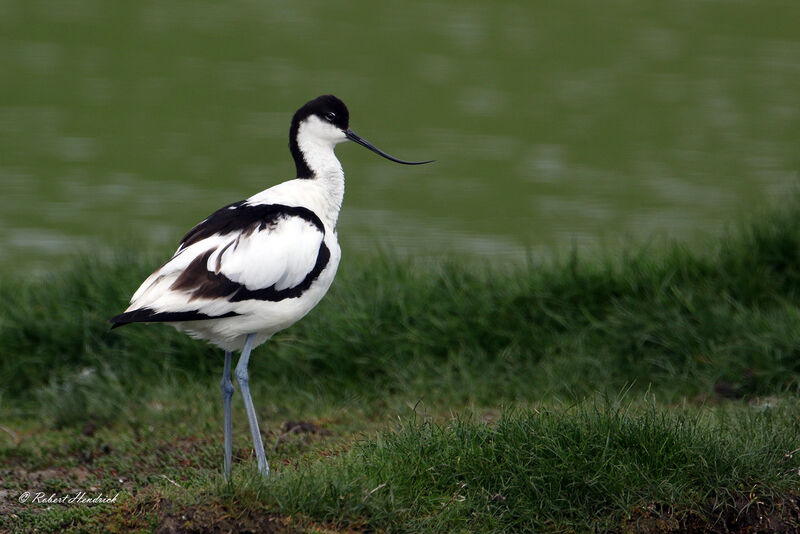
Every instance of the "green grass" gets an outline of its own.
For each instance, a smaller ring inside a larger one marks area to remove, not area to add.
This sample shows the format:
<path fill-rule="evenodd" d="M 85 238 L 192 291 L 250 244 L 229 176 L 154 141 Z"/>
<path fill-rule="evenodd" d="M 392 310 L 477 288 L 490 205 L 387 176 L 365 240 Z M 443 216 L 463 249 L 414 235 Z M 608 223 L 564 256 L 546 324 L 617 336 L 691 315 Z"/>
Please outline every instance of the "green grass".
<path fill-rule="evenodd" d="M 508 411 L 495 423 L 456 418 L 446 425 L 406 420 L 395 431 L 357 445 L 350 453 L 329 464 L 291 472 L 260 488 L 256 500 L 288 514 L 306 514 L 344 525 L 362 521 L 392 531 L 426 531 L 505 532 L 515 530 L 610 529 L 627 520 L 633 510 L 658 503 L 685 518 L 693 514 L 712 521 L 731 512 L 725 503 L 733 494 L 748 495 L 755 500 L 796 486 L 798 460 L 787 461 L 785 453 L 794 449 L 800 435 L 796 404 L 766 415 L 740 411 L 701 415 L 696 410 L 680 410 L 675 414 L 653 408 L 633 409 L 629 402 L 565 409 Z"/>
<path fill-rule="evenodd" d="M 798 448 L 797 397 L 800 357 L 800 202 L 794 202 L 737 228 L 699 253 L 674 244 L 632 247 L 618 258 L 577 256 L 504 268 L 455 259 L 426 264 L 385 254 L 345 260 L 331 292 L 311 315 L 258 350 L 251 361 L 251 384 L 275 477 L 266 483 L 255 476 L 244 412 L 235 402 L 234 485 L 220 481 L 221 421 L 218 384 L 223 360 L 220 351 L 165 327 L 137 325 L 110 332 L 107 318 L 121 310 L 133 289 L 160 261 L 154 255 L 120 252 L 102 257 L 82 257 L 41 279 L 3 278 L 0 282 L 0 461 L 6 494 L 0 521 L 22 530 L 150 530 L 188 518 L 207 526 L 232 517 L 254 529 L 385 529 L 391 531 L 469 531 L 625 529 L 643 525 L 654 531 L 758 524 L 768 519 L 799 521 L 797 461 L 790 453 Z M 87 508 L 20 506 L 14 496 L 33 487 L 60 492 L 90 487 L 121 492 L 121 503 Z M 310 419 L 323 433 L 280 433 L 282 422 Z"/>
<path fill-rule="evenodd" d="M 730 384 L 738 396 L 796 390 L 800 351 L 798 346 L 800 282 L 800 207 L 770 215 L 718 242 L 705 254 L 695 254 L 676 245 L 630 250 L 619 260 L 572 257 L 548 263 L 533 263 L 503 270 L 475 261 L 471 264 L 453 260 L 426 267 L 386 255 L 344 261 L 330 295 L 308 317 L 258 350 L 251 367 L 282 394 L 313 396 L 352 394 L 380 397 L 387 392 L 423 392 L 429 400 L 495 402 L 499 392 L 505 400 L 591 395 L 597 391 L 616 391 L 631 383 L 643 390 L 656 383 L 660 395 L 676 398 L 710 392 L 719 380 Z M 104 381 L 85 376 L 108 377 L 127 392 L 169 376 L 179 380 L 218 376 L 221 366 L 220 351 L 162 326 L 132 326 L 110 332 L 107 318 L 124 308 L 128 296 L 159 262 L 151 256 L 122 253 L 106 258 L 85 257 L 41 280 L 4 279 L 0 284 L 0 347 L 7 356 L 0 361 L 0 388 L 9 399 L 48 390 L 60 396 L 62 392 L 97 387 Z"/>

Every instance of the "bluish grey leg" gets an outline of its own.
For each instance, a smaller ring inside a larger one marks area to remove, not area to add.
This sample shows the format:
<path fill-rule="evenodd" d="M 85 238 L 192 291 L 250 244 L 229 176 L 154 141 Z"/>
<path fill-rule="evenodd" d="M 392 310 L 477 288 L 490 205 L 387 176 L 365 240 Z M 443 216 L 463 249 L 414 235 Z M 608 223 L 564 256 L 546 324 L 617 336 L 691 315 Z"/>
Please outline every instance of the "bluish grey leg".
<path fill-rule="evenodd" d="M 232 427 L 231 400 L 234 392 L 234 388 L 231 379 L 231 363 L 232 353 L 226 350 L 224 369 L 221 385 L 222 393 L 224 416 L 224 471 L 225 481 L 230 480 L 232 457 Z"/>
<path fill-rule="evenodd" d="M 245 344 L 235 370 L 235 374 L 247 413 L 257 459 L 259 472 L 263 475 L 268 476 L 269 470 L 255 412 L 249 389 L 248 366 L 250 353 L 252 349 L 255 335 L 250 333 L 246 339 Z"/>

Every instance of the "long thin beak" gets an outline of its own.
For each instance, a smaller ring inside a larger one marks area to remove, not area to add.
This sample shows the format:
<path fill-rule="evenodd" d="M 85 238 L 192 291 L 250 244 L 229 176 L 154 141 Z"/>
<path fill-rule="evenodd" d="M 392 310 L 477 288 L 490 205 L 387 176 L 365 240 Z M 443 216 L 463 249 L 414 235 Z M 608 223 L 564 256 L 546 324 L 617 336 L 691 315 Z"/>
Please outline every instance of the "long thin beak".
<path fill-rule="evenodd" d="M 419 162 L 413 162 L 401 160 L 390 155 L 384 152 L 362 138 L 349 129 L 348 128 L 345 132 L 347 138 L 363 146 L 389 160 L 406 165 L 418 165 L 430 163 L 436 160 L 421 161 Z"/>

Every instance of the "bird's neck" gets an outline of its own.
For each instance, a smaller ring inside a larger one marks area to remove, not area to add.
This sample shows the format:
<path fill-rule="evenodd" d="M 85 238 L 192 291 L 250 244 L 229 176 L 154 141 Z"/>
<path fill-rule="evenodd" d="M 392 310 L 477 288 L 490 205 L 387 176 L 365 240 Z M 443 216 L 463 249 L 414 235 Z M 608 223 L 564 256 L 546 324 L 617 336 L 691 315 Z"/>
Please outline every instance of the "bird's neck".
<path fill-rule="evenodd" d="M 297 169 L 297 177 L 310 180 L 315 183 L 317 189 L 320 193 L 320 197 L 316 200 L 324 212 L 320 214 L 331 228 L 335 227 L 343 200 L 344 190 L 344 175 L 342 166 L 334 152 L 335 144 L 312 136 L 305 136 L 301 130 L 300 135 L 293 136 L 290 146 Z"/>
<path fill-rule="evenodd" d="M 292 150 L 296 165 L 298 178 L 304 178 L 313 179 L 333 174 L 343 174 L 342 167 L 334 152 L 334 144 L 308 136 L 299 135 L 293 144 Z"/>
<path fill-rule="evenodd" d="M 331 229 L 335 229 L 342 204 L 345 187 L 345 179 L 343 171 L 339 163 L 338 168 L 316 173 L 316 177 L 310 180 L 318 186 L 321 193 L 318 203 L 322 209 L 319 215 Z M 339 161 L 334 159 L 338 165 Z"/>

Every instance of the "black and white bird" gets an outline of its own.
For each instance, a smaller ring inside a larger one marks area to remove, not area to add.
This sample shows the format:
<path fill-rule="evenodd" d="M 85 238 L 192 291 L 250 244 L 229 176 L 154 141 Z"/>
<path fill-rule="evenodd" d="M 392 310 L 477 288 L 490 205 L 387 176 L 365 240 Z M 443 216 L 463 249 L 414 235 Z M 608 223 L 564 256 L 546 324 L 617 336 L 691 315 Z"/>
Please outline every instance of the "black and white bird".
<path fill-rule="evenodd" d="M 231 376 L 232 351 L 241 350 L 241 356 L 234 371 L 248 416 L 259 471 L 267 476 L 269 470 L 248 385 L 248 361 L 252 349 L 305 316 L 326 294 L 335 276 L 341 255 L 335 228 L 343 199 L 345 184 L 343 169 L 334 152 L 336 144 L 351 140 L 392 161 L 409 165 L 429 163 L 402 161 L 385 153 L 349 130 L 349 112 L 344 103 L 333 95 L 324 95 L 308 102 L 294 114 L 290 129 L 289 147 L 296 166 L 297 178 L 284 182 L 216 211 L 189 231 L 170 260 L 148 277 L 134 294 L 126 311 L 110 320 L 113 328 L 135 322 L 164 322 L 194 337 L 207 340 L 225 351 L 222 391 L 224 415 L 224 469 L 226 480 L 231 476 L 231 401 L 234 391 Z"/>

